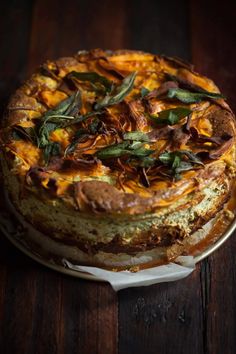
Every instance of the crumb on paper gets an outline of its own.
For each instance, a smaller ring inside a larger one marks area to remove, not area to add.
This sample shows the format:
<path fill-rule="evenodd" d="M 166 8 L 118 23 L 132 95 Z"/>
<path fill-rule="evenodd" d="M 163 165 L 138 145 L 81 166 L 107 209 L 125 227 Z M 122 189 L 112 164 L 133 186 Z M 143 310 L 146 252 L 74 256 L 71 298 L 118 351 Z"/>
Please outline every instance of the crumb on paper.
<path fill-rule="evenodd" d="M 118 270 L 119 269 L 115 268 L 110 269 L 114 272 L 118 272 Z"/>
<path fill-rule="evenodd" d="M 140 270 L 140 266 L 133 266 L 129 268 L 129 270 L 130 272 L 135 273 L 139 271 Z"/>
<path fill-rule="evenodd" d="M 226 210 L 225 208 L 224 213 L 228 220 L 233 220 L 235 216 L 233 212 L 231 210 L 227 209 Z"/>

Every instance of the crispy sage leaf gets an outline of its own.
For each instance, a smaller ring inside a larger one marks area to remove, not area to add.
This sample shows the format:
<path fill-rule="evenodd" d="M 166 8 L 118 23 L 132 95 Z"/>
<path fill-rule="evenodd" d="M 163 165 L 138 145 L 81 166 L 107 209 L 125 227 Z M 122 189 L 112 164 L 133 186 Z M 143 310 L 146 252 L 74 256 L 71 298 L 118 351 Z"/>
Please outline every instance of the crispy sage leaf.
<path fill-rule="evenodd" d="M 63 128 L 83 121 L 92 116 L 102 114 L 102 108 L 118 103 L 132 90 L 134 82 L 136 75 L 136 71 L 130 75 L 126 77 L 123 81 L 121 85 L 115 87 L 112 93 L 108 93 L 104 98 L 104 99 L 95 105 L 95 111 L 89 112 L 83 115 L 79 115 L 79 111 L 81 107 L 81 96 L 79 90 L 75 93 L 66 99 L 59 103 L 57 107 L 46 112 L 41 118 L 40 127 L 39 125 L 37 140 L 38 147 L 43 148 L 49 144 L 50 140 L 50 133 L 55 130 L 59 128 Z M 89 79 L 98 81 L 104 85 L 108 86 L 108 81 L 97 73 L 77 73 L 76 75 L 85 80 Z M 72 73 L 75 75 L 76 71 Z"/>
<path fill-rule="evenodd" d="M 78 115 L 80 109 L 82 105 L 81 96 L 81 94 L 79 90 L 78 90 L 68 98 L 69 102 L 68 106 L 64 114 L 67 115 L 71 116 L 75 116 Z"/>
<path fill-rule="evenodd" d="M 171 169 L 171 173 L 177 181 L 178 180 L 181 178 L 179 172 L 177 172 L 181 165 L 182 160 L 181 159 L 181 155 L 177 152 L 165 152 L 159 155 L 159 159 L 163 164 Z M 191 166 L 192 168 L 192 165 Z"/>
<path fill-rule="evenodd" d="M 129 149 L 128 151 L 129 142 L 122 142 L 124 143 L 114 144 L 99 150 L 96 152 L 96 156 L 100 159 L 106 159 L 114 157 L 119 157 L 130 153 Z"/>
<path fill-rule="evenodd" d="M 14 126 L 12 133 L 12 135 L 15 140 L 28 140 L 32 142 L 32 143 L 36 143 L 37 141 L 37 136 L 34 127 L 30 127 Z"/>
<path fill-rule="evenodd" d="M 178 88 L 171 88 L 168 90 L 167 97 L 169 98 L 173 98 L 178 100 L 184 103 L 197 103 L 203 100 L 209 99 L 207 98 L 214 99 L 225 98 L 224 96 L 218 93 L 204 92 L 192 92 Z"/>
<path fill-rule="evenodd" d="M 153 150 L 147 149 L 143 147 L 140 147 L 132 151 L 131 155 L 138 158 L 142 158 L 148 156 L 154 152 L 156 150 Z"/>
<path fill-rule="evenodd" d="M 138 163 L 140 167 L 142 167 L 146 168 L 151 167 L 155 165 L 157 161 L 157 159 L 149 156 L 145 156 L 143 157 L 140 159 L 139 159 Z"/>
<path fill-rule="evenodd" d="M 169 80 L 171 80 L 179 84 L 180 86 L 180 88 L 193 92 L 205 93 L 208 92 L 201 87 L 189 81 L 188 80 L 181 77 L 172 75 L 168 73 L 165 73 L 166 78 Z"/>
<path fill-rule="evenodd" d="M 159 159 L 163 164 L 171 169 L 172 174 L 176 180 L 181 178 L 180 173 L 186 171 L 193 169 L 194 169 L 196 164 L 199 165 L 203 165 L 202 161 L 193 153 L 191 151 L 183 150 L 178 150 L 180 151 L 169 152 L 165 152 L 159 155 Z"/>
<path fill-rule="evenodd" d="M 112 90 L 113 83 L 105 77 L 101 75 L 100 75 L 96 72 L 82 72 L 72 71 L 66 76 L 69 78 L 76 78 L 81 81 L 86 81 L 90 82 L 95 89 L 97 88 L 95 84 L 99 83 L 100 84 L 109 92 Z"/>
<path fill-rule="evenodd" d="M 187 171 L 193 169 L 193 165 L 191 163 L 183 161 L 181 161 L 178 167 L 175 168 L 175 175 L 179 175 L 182 172 Z"/>
<path fill-rule="evenodd" d="M 149 142 L 150 140 L 147 134 L 140 131 L 133 131 L 131 132 L 127 132 L 123 134 L 123 138 L 124 140 L 128 140 L 144 142 Z"/>
<path fill-rule="evenodd" d="M 132 156 L 127 159 L 126 163 L 128 163 L 132 165 L 132 166 L 139 167 L 148 168 L 153 166 L 158 163 L 158 159 L 154 157 L 149 156 L 145 155 L 147 156 L 136 156 L 135 158 Z M 153 150 L 152 152 L 154 152 Z"/>
<path fill-rule="evenodd" d="M 70 120 L 75 120 L 74 116 L 78 113 L 81 106 L 81 99 L 80 92 L 78 91 L 61 102 L 54 108 L 46 112 L 41 118 L 37 136 L 38 147 L 42 148 L 46 146 L 49 142 L 49 137 L 51 132 L 59 128 L 63 127 L 64 122 Z"/>
<path fill-rule="evenodd" d="M 51 142 L 47 144 L 44 149 L 44 156 L 45 164 L 47 165 L 49 161 L 52 156 L 57 156 L 61 154 L 61 146 L 59 142 Z"/>
<path fill-rule="evenodd" d="M 157 116 L 153 115 L 152 114 L 151 118 L 155 123 L 160 124 L 164 124 L 173 125 L 179 122 L 179 120 L 187 116 L 193 112 L 189 109 L 184 107 L 176 107 L 176 108 L 160 111 Z"/>
<path fill-rule="evenodd" d="M 172 169 L 176 170 L 180 165 L 181 163 L 181 157 L 179 155 L 175 154 L 176 155 L 173 155 L 172 167 Z"/>
<path fill-rule="evenodd" d="M 188 157 L 189 161 L 191 161 L 193 163 L 201 165 L 205 165 L 204 164 L 199 157 L 194 154 L 193 152 L 186 150 L 181 150 L 181 154 L 184 155 L 186 155 Z"/>
<path fill-rule="evenodd" d="M 95 110 L 100 110 L 103 108 L 116 104 L 120 102 L 129 94 L 133 87 L 135 79 L 137 73 L 135 72 L 134 72 L 129 75 L 122 81 L 121 85 L 115 86 L 111 93 L 109 93 L 101 100 L 96 103 L 94 107 Z"/>
<path fill-rule="evenodd" d="M 89 134 L 88 130 L 82 128 L 77 131 L 72 141 L 66 148 L 64 154 L 64 156 L 66 156 L 72 153 L 75 149 L 78 143 L 89 136 Z"/>
<path fill-rule="evenodd" d="M 50 143 L 49 136 L 50 138 L 50 133 L 58 128 L 58 126 L 57 124 L 48 122 L 44 124 L 40 127 L 38 136 L 37 137 L 37 144 L 39 148 L 44 148 L 48 144 Z"/>
<path fill-rule="evenodd" d="M 129 156 L 133 156 L 138 158 L 148 156 L 155 151 L 151 150 L 150 150 L 143 147 L 143 143 L 139 142 L 135 142 L 130 144 L 127 140 L 123 142 L 118 144 L 114 144 L 104 148 L 96 152 L 96 156 L 100 159 L 105 159 L 124 156 L 126 155 Z"/>
<path fill-rule="evenodd" d="M 72 120 L 68 120 L 61 124 L 63 125 L 61 125 L 64 129 L 64 127 L 68 127 L 68 126 L 76 124 L 82 122 L 86 120 L 90 117 L 103 114 L 103 111 L 93 111 L 89 112 L 83 115 L 79 115 L 77 116 Z"/>
<path fill-rule="evenodd" d="M 143 98 L 149 94 L 150 92 L 150 90 L 145 87 L 142 87 L 140 91 L 141 97 L 142 98 Z"/>
<path fill-rule="evenodd" d="M 179 161 L 181 161 L 179 155 L 179 153 L 177 152 L 163 152 L 163 153 L 159 155 L 159 160 L 165 165 L 171 165 L 175 162 L 174 161 L 176 158 L 177 157 Z"/>
<path fill-rule="evenodd" d="M 103 133 L 106 130 L 105 125 L 99 118 L 95 117 L 94 117 L 90 124 L 88 128 L 91 134 Z"/>
<path fill-rule="evenodd" d="M 78 111 L 80 109 L 81 105 L 81 97 L 79 89 L 78 91 L 73 94 L 64 100 L 59 103 L 56 107 L 52 109 L 47 111 L 42 117 L 42 119 L 43 121 L 47 119 L 49 117 L 59 117 L 67 115 L 72 115 L 75 113 L 75 109 Z"/>

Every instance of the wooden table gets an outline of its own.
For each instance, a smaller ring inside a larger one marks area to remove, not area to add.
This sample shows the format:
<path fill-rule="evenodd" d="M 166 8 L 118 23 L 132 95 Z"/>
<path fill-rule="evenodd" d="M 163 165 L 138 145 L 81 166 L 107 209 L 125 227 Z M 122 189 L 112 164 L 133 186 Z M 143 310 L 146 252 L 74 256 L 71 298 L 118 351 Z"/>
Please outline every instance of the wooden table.
<path fill-rule="evenodd" d="M 221 249 L 197 266 L 196 271 L 186 279 L 172 283 L 122 290 L 116 294 L 109 285 L 71 278 L 49 270 L 24 256 L 1 235 L 0 240 L 0 353 L 9 354 L 75 354 L 114 354 L 142 354 L 232 354 L 236 353 L 236 235 L 233 235 Z M 129 48 L 180 56 L 193 62 L 197 70 L 213 79 L 227 96 L 232 108 L 236 111 L 236 25 L 235 20 L 236 6 L 228 1 L 217 2 L 200 0 L 189 3 L 183 0 L 173 1 L 147 1 L 69 0 L 65 1 L 47 0 L 24 1 L 8 0 L 0 3 L 1 66 L 0 96 L 2 109 L 12 91 L 44 60 L 73 54 L 76 50 L 97 47 L 112 49 Z"/>

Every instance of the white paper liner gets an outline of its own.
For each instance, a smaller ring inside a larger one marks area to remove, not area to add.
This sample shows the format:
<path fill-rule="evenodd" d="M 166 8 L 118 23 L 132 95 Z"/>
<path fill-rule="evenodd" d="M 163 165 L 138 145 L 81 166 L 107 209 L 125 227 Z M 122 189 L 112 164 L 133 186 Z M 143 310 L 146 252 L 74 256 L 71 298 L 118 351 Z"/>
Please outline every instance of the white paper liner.
<path fill-rule="evenodd" d="M 195 264 L 193 256 L 182 256 L 175 259 L 182 264 L 172 263 L 138 271 L 139 272 L 122 271 L 116 272 L 110 271 L 95 267 L 84 266 L 74 265 L 64 258 L 63 262 L 69 269 L 77 271 L 84 272 L 91 274 L 97 278 L 103 279 L 105 281 L 109 282 L 113 289 L 117 291 L 125 288 L 142 286 L 146 286 L 158 283 L 173 281 L 181 279 L 187 277 L 195 268 Z"/>

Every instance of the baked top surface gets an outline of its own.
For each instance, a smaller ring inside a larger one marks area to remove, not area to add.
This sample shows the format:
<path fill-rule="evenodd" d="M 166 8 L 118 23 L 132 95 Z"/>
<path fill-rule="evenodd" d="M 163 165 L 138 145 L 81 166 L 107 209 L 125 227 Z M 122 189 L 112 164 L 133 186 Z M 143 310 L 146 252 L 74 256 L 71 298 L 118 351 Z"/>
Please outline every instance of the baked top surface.
<path fill-rule="evenodd" d="M 81 52 L 72 57 L 46 62 L 12 97 L 8 105 L 1 136 L 8 163 L 12 171 L 26 189 L 44 200 L 58 200 L 68 206 L 79 210 L 100 213 L 112 213 L 141 214 L 172 205 L 182 198 L 194 193 L 196 195 L 212 181 L 231 179 L 235 165 L 235 126 L 233 114 L 218 89 L 212 81 L 194 72 L 192 66 L 176 59 L 139 52 L 125 51 L 110 52 L 97 49 L 90 52 Z"/>

